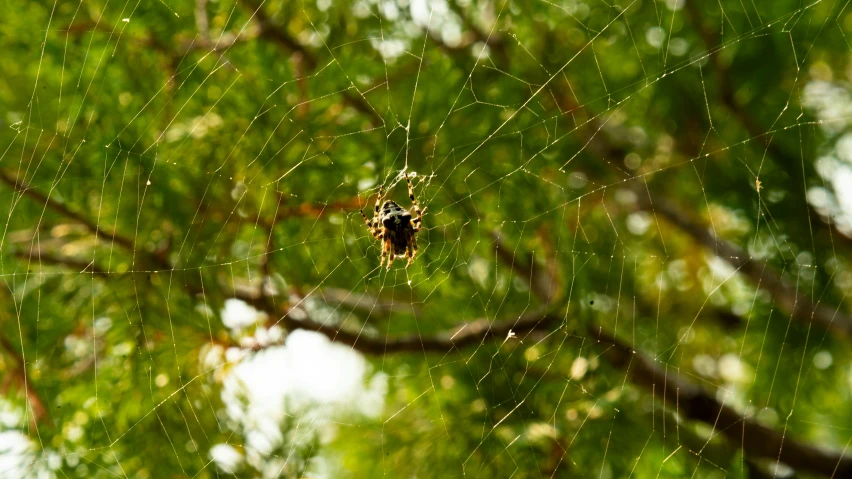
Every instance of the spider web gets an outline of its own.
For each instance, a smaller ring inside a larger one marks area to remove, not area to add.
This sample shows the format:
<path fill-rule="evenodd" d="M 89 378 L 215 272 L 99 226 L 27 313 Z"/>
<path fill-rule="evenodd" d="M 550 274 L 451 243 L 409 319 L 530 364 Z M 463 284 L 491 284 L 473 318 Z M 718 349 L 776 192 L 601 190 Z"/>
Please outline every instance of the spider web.
<path fill-rule="evenodd" d="M 852 94 L 832 53 L 848 55 L 849 13 L 840 1 L 765 5 L 739 0 L 711 6 L 687 2 L 456 2 L 414 0 L 333 2 L 59 2 L 7 5 L 9 62 L 0 173 L 5 222 L 0 238 L 5 392 L 0 469 L 9 477 L 223 477 L 433 476 L 438 477 L 785 477 L 795 473 L 843 477 L 852 469 L 846 456 L 852 418 L 841 407 L 848 393 L 846 292 L 852 284 L 844 256 L 852 227 L 849 192 Z M 370 216 L 377 192 L 407 208 L 406 173 L 425 214 L 412 267 L 379 268 L 380 247 L 364 226 L 358 209 Z"/>

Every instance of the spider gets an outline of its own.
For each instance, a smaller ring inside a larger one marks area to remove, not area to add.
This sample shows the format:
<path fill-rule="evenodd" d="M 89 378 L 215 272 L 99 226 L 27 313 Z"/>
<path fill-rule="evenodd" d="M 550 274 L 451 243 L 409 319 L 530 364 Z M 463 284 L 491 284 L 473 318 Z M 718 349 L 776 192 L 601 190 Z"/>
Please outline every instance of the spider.
<path fill-rule="evenodd" d="M 387 258 L 387 270 L 390 270 L 392 264 L 395 259 L 408 257 L 406 268 L 412 263 L 418 248 L 416 240 L 416 233 L 420 231 L 422 225 L 421 221 L 425 209 L 421 211 L 413 192 L 411 181 L 406 173 L 405 177 L 408 187 L 409 197 L 413 204 L 414 214 L 404 209 L 389 199 L 382 204 L 384 186 L 380 188 L 379 195 L 376 202 L 374 214 L 372 219 L 368 219 L 362 209 L 361 214 L 368 228 L 375 238 L 382 242 L 381 260 L 379 267 L 381 267 Z M 413 214 L 416 218 L 412 219 Z"/>

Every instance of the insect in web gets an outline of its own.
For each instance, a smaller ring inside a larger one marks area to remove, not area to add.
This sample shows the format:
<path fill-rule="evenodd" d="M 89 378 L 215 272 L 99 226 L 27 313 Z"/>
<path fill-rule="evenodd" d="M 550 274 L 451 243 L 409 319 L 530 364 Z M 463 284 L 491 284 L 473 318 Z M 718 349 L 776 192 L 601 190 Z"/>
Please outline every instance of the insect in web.
<path fill-rule="evenodd" d="M 413 188 L 407 173 L 405 177 L 408 187 L 409 197 L 413 205 L 413 214 L 400 206 L 395 201 L 387 200 L 382 204 L 384 189 L 383 185 L 380 189 L 372 219 L 368 219 L 361 209 L 361 214 L 369 230 L 382 245 L 380 268 L 387 259 L 387 271 L 395 259 L 408 257 L 407 267 L 412 263 L 418 249 L 416 235 L 420 230 L 422 225 L 421 221 L 425 209 L 421 211 L 414 195 Z"/>

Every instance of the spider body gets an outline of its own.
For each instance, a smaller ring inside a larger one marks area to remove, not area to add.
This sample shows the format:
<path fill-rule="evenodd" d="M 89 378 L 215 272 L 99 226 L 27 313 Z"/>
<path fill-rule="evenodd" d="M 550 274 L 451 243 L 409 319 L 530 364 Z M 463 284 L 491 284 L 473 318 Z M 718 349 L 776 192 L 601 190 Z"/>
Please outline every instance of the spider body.
<path fill-rule="evenodd" d="M 400 258 L 409 258 L 406 267 L 412 263 L 418 248 L 415 234 L 421 230 L 423 210 L 421 211 L 413 193 L 413 189 L 409 179 L 406 174 L 409 196 L 413 205 L 413 213 L 403 208 L 393 201 L 389 200 L 382 203 L 384 189 L 381 188 L 376 202 L 374 214 L 372 219 L 368 219 L 361 209 L 361 214 L 368 228 L 375 238 L 381 241 L 382 247 L 380 268 L 387 259 L 387 269 L 389 270 L 394 260 Z"/>

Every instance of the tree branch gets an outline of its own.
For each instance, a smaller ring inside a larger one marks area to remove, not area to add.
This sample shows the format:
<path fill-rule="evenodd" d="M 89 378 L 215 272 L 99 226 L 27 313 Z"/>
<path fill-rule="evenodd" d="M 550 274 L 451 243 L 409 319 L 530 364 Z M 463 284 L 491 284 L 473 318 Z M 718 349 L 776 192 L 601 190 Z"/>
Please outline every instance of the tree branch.
<path fill-rule="evenodd" d="M 804 295 L 798 293 L 795 287 L 790 285 L 770 266 L 764 262 L 751 257 L 737 246 L 716 236 L 712 231 L 695 223 L 677 209 L 667 200 L 658 196 L 652 196 L 646 189 L 639 195 L 641 208 L 658 213 L 675 226 L 735 268 L 764 290 L 768 292 L 783 311 L 806 324 L 813 322 L 818 324 L 825 329 L 847 337 L 852 337 L 852 317 L 839 311 L 839 308 L 831 308 L 819 303 L 815 303 Z"/>
<path fill-rule="evenodd" d="M 307 318 L 303 319 L 296 319 L 290 313 L 284 316 L 283 321 L 289 329 L 300 329 L 314 331 L 323 334 L 333 341 L 348 345 L 365 354 L 381 354 L 401 352 L 446 352 L 491 340 L 508 339 L 511 333 L 517 334 L 528 333 L 536 329 L 549 327 L 560 322 L 561 318 L 555 315 L 532 312 L 520 316 L 515 319 L 494 320 L 480 319 L 466 323 L 454 329 L 431 335 L 411 335 L 382 338 L 348 331 L 333 325 L 322 324 Z"/>
<path fill-rule="evenodd" d="M 459 4 L 457 0 L 450 0 L 446 3 L 452 11 L 460 18 L 463 26 L 473 35 L 474 41 L 488 45 L 496 54 L 502 63 L 508 63 L 508 55 L 506 51 L 506 44 L 502 35 L 492 32 L 486 32 L 481 29 L 465 10 L 463 6 Z M 466 44 L 460 48 L 468 47 Z M 442 41 L 438 38 L 436 41 Z"/>
<path fill-rule="evenodd" d="M 259 36 L 275 42 L 291 52 L 300 55 L 305 63 L 308 70 L 313 70 L 317 66 L 317 61 L 313 54 L 291 36 L 286 30 L 275 25 L 262 8 L 262 4 L 257 3 L 255 0 L 240 0 L 244 7 L 251 12 L 260 30 Z"/>
<path fill-rule="evenodd" d="M 63 204 L 43 194 L 22 180 L 11 176 L 7 171 L 0 169 L 0 181 L 8 185 L 18 192 L 31 198 L 63 216 L 83 225 L 94 235 L 104 237 L 130 250 L 134 250 L 135 246 L 134 241 L 121 235 L 115 230 L 105 230 L 88 218 L 70 209 Z"/>
<path fill-rule="evenodd" d="M 350 211 L 362 207 L 361 198 L 354 197 L 352 198 L 336 201 L 329 204 L 318 204 L 306 202 L 300 204 L 289 206 L 281 206 L 276 212 L 273 223 L 275 223 L 286 218 L 308 216 L 318 218 L 325 215 L 343 210 Z"/>
<path fill-rule="evenodd" d="M 401 352 L 448 352 L 455 348 L 461 348 L 493 339 L 508 339 L 511 333 L 518 335 L 557 324 L 562 320 L 559 316 L 539 311 L 523 314 L 514 319 L 492 320 L 481 318 L 449 330 L 429 335 L 407 335 L 391 337 L 382 337 L 348 330 L 336 324 L 323 323 L 313 320 L 303 308 L 294 307 L 277 309 L 271 297 L 239 290 L 234 292 L 234 297 L 243 301 L 283 323 L 290 330 L 300 329 L 317 332 L 324 335 L 333 341 L 348 345 L 360 352 L 371 355 Z"/>
<path fill-rule="evenodd" d="M 259 36 L 267 39 L 281 46 L 292 53 L 298 55 L 297 62 L 304 62 L 305 70 L 312 71 L 318 66 L 318 60 L 314 54 L 289 34 L 286 29 L 275 24 L 263 10 L 262 5 L 253 0 L 239 0 L 247 10 L 251 11 L 259 28 Z M 350 89 L 343 92 L 344 103 L 369 116 L 374 120 L 384 125 L 384 118 L 366 101 L 361 92 L 356 90 L 358 94 L 353 94 Z"/>
<path fill-rule="evenodd" d="M 292 218 L 304 217 L 319 218 L 337 212 L 348 212 L 363 207 L 363 201 L 356 197 L 326 203 L 319 203 L 307 202 L 291 205 L 282 205 L 277 208 L 274 217 L 270 220 L 258 214 L 254 214 L 245 217 L 233 214 L 229 211 L 214 207 L 208 202 L 198 203 L 198 208 L 208 209 L 211 217 L 218 220 L 251 225 L 258 225 L 268 230 L 274 227 L 280 221 Z"/>
<path fill-rule="evenodd" d="M 47 417 L 47 411 L 43 402 L 31 383 L 26 373 L 26 365 L 20 351 L 16 349 L 8 339 L 4 336 L 0 336 L 0 345 L 13 364 L 9 369 L 9 375 L 3 380 L 2 391 L 5 394 L 10 383 L 13 382 L 23 390 L 27 399 L 27 403 L 33 415 L 33 424 Z"/>
<path fill-rule="evenodd" d="M 556 294 L 556 290 L 558 286 L 555 279 L 555 263 L 550 262 L 551 267 L 547 269 L 538 264 L 536 264 L 532 255 L 518 253 L 517 248 L 512 252 L 505 244 L 497 230 L 492 233 L 494 239 L 495 247 L 495 251 L 499 259 L 509 266 L 520 276 L 526 280 L 534 294 L 546 305 L 552 301 Z"/>
<path fill-rule="evenodd" d="M 166 251 L 151 253 L 143 251 L 137 251 L 135 242 L 131 239 L 120 234 L 115 230 L 106 230 L 87 217 L 71 209 L 59 202 L 42 193 L 22 180 L 12 176 L 4 170 L 0 169 L 0 182 L 5 183 L 18 192 L 33 199 L 59 214 L 75 222 L 80 224 L 97 237 L 101 237 L 113 242 L 133 253 L 139 253 L 149 262 L 159 268 L 166 269 L 172 268 L 166 256 Z M 67 259 L 73 264 L 75 260 Z"/>
<path fill-rule="evenodd" d="M 766 151 L 789 168 L 798 167 L 799 159 L 790 154 L 781 147 L 778 142 L 773 141 L 774 135 L 763 128 L 745 108 L 737 102 L 734 87 L 729 74 L 729 66 L 722 62 L 719 53 L 725 45 L 721 43 L 714 31 L 704 26 L 701 20 L 701 13 L 696 2 L 687 2 L 685 8 L 688 17 L 708 50 L 708 56 L 713 66 L 712 70 L 718 89 L 718 96 L 721 104 L 725 106 L 745 129 L 749 136 L 753 139 L 762 138 Z M 830 215 L 824 215 L 817 211 L 808 203 L 809 210 L 822 220 L 817 223 L 827 229 L 831 235 L 835 235 L 848 243 L 852 238 L 849 233 L 841 230 L 832 222 Z"/>
<path fill-rule="evenodd" d="M 665 401 L 677 405 L 677 412 L 684 417 L 711 425 L 716 433 L 726 436 L 732 445 L 740 447 L 751 458 L 764 458 L 781 461 L 794 469 L 839 477 L 852 477 L 852 457 L 846 457 L 842 453 L 800 443 L 773 429 L 761 425 L 751 418 L 740 415 L 732 408 L 717 400 L 715 396 L 684 379 L 676 369 L 670 375 L 668 369 L 662 372 L 654 362 L 598 328 L 594 327 L 589 330 L 599 341 L 611 345 L 606 354 L 613 366 L 627 370 L 631 382 L 653 392 L 663 391 Z M 521 269 L 519 273 L 532 285 L 545 279 L 532 277 Z M 689 229 L 697 234 L 710 235 L 707 231 L 690 224 Z M 514 255 L 503 254 L 499 257 L 509 264 L 514 264 Z M 547 293 L 531 286 L 532 291 L 544 299 Z M 655 209 L 662 207 L 655 200 Z M 727 253 L 737 253 L 731 249 Z"/>
<path fill-rule="evenodd" d="M 702 422 L 712 426 L 714 435 L 719 434 L 726 436 L 732 444 L 739 445 L 750 458 L 764 458 L 781 462 L 799 471 L 815 473 L 835 477 L 852 477 L 852 458 L 842 452 L 829 450 L 795 441 L 786 434 L 762 425 L 749 416 L 743 416 L 712 394 L 691 383 L 675 368 L 660 368 L 657 363 L 637 352 L 615 338 L 595 331 L 602 341 L 613 345 L 605 353 L 613 365 L 627 369 L 631 382 L 657 394 L 663 393 L 663 399 L 670 404 L 676 404 L 678 413 L 686 418 Z"/>
<path fill-rule="evenodd" d="M 196 27 L 201 37 L 205 41 L 209 39 L 209 21 L 207 13 L 207 0 L 196 0 L 195 18 L 196 22 Z"/>
<path fill-rule="evenodd" d="M 651 195 L 647 188 L 635 188 L 641 209 L 658 212 L 670 222 L 720 258 L 732 265 L 762 289 L 768 292 L 785 313 L 807 324 L 813 322 L 828 330 L 847 337 L 852 337 L 852 317 L 840 312 L 839 308 L 832 308 L 819 303 L 815 303 L 805 296 L 797 293 L 795 288 L 784 281 L 779 273 L 765 263 L 752 258 L 744 251 L 735 245 L 717 237 L 708 229 L 696 224 L 674 207 L 672 202 L 660 195 Z M 623 156 L 623 151 L 601 136 L 595 133 L 587 143 L 588 148 L 615 165 Z M 597 130 L 601 130 L 605 125 L 593 119 L 589 125 L 598 124 Z"/>
<path fill-rule="evenodd" d="M 318 291 L 318 296 L 325 302 L 330 305 L 337 305 L 342 306 L 348 309 L 361 311 L 371 315 L 397 313 L 405 314 L 414 312 L 415 315 L 419 313 L 420 308 L 414 305 L 408 303 L 394 302 L 365 292 L 357 293 L 356 292 L 337 288 L 323 288 Z"/>
<path fill-rule="evenodd" d="M 109 275 L 109 272 L 95 265 L 93 261 L 63 256 L 57 256 L 37 249 L 35 250 L 21 251 L 15 252 L 15 256 L 21 259 L 41 264 L 45 263 L 64 267 L 74 270 L 79 273 L 91 274 L 104 277 Z"/>

